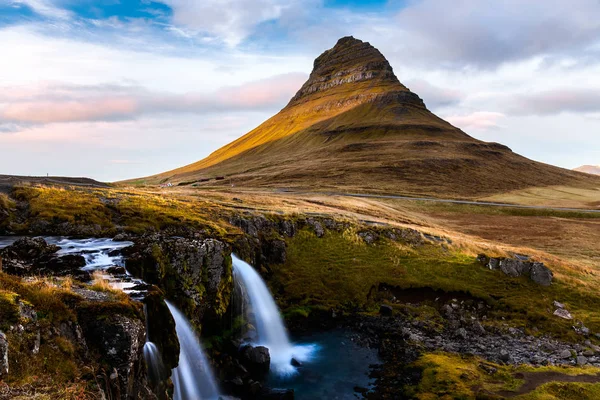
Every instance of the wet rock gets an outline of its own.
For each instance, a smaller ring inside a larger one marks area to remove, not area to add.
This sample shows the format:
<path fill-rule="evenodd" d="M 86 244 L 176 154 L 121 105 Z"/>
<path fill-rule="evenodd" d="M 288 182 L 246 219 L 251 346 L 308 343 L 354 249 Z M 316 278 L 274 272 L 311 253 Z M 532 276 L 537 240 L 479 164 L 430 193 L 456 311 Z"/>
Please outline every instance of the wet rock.
<path fill-rule="evenodd" d="M 9 346 L 7 338 L 4 332 L 0 331 L 0 380 L 6 378 L 9 372 L 9 360 L 8 356 Z"/>
<path fill-rule="evenodd" d="M 572 320 L 573 318 L 569 311 L 563 308 L 559 308 L 554 311 L 553 315 L 567 320 Z"/>
<path fill-rule="evenodd" d="M 257 346 L 255 347 L 248 345 L 242 348 L 240 352 L 242 364 L 243 364 L 254 379 L 262 380 L 267 376 L 270 370 L 270 361 L 271 361 L 269 349 L 263 346 Z"/>
<path fill-rule="evenodd" d="M 383 316 L 392 316 L 393 314 L 393 309 L 391 306 L 383 304 L 384 305 L 381 305 L 379 310 L 379 314 Z"/>
<path fill-rule="evenodd" d="M 297 368 L 302 366 L 302 363 L 295 358 L 292 358 L 291 363 L 292 366 L 297 367 Z"/>

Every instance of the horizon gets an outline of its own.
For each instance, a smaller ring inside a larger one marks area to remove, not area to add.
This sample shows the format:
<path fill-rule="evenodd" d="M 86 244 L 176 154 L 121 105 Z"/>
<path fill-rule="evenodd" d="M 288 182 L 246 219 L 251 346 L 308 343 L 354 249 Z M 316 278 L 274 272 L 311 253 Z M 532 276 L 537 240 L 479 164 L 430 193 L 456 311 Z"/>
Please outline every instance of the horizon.
<path fill-rule="evenodd" d="M 400 81 L 422 98 L 430 110 L 477 139 L 505 144 L 515 152 L 532 159 L 570 169 L 600 163 L 599 137 L 600 119 L 600 22 L 589 22 L 589 15 L 600 12 L 600 3 L 583 0 L 565 10 L 560 4 L 534 0 L 524 5 L 515 0 L 495 5 L 492 14 L 483 2 L 468 0 L 451 6 L 439 1 L 337 1 L 283 2 L 275 0 L 232 1 L 225 10 L 214 0 L 199 4 L 178 0 L 121 2 L 115 1 L 27 0 L 0 0 L 0 37 L 7 62 L 0 66 L 0 146 L 4 151 L 0 163 L 0 174 L 35 176 L 82 176 L 109 182 L 156 174 L 198 161 L 224 145 L 245 134 L 282 109 L 308 77 L 314 59 L 345 35 L 369 42 L 388 59 Z"/>

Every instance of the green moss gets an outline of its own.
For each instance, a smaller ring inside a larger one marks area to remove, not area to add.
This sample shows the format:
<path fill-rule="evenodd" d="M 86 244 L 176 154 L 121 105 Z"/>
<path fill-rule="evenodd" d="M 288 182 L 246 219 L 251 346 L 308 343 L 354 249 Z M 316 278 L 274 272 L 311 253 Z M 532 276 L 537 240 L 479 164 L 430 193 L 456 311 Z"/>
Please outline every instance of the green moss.
<path fill-rule="evenodd" d="M 600 399 L 600 383 L 595 384 L 577 383 L 569 383 L 553 382 L 542 385 L 532 392 L 530 393 L 515 397 L 516 400 L 562 400 L 566 399 L 571 400 L 595 400 Z"/>
<path fill-rule="evenodd" d="M 20 315 L 18 301 L 18 297 L 19 297 L 16 293 L 2 290 L 0 290 L 0 330 L 5 330 L 11 325 L 16 324 L 19 320 Z"/>
<path fill-rule="evenodd" d="M 593 286 L 582 286 L 567 280 L 557 280 L 549 287 L 541 287 L 525 277 L 511 278 L 498 271 L 488 270 L 476 261 L 474 257 L 453 249 L 431 244 L 411 247 L 381 238 L 375 245 L 368 245 L 356 235 L 356 230 L 351 228 L 341 232 L 331 232 L 319 239 L 309 229 L 302 230 L 293 238 L 288 239 L 287 262 L 283 265 L 271 266 L 273 275 L 269 283 L 284 312 L 292 311 L 297 308 L 309 308 L 317 306 L 353 310 L 374 311 L 378 303 L 368 294 L 382 283 L 402 289 L 417 288 L 430 288 L 447 292 L 461 292 L 492 305 L 488 324 L 507 324 L 517 327 L 522 327 L 532 334 L 537 330 L 553 334 L 567 340 L 577 340 L 576 335 L 569 322 L 552 316 L 552 301 L 558 299 L 565 303 L 572 313 L 594 331 L 600 331 L 600 296 Z M 429 318 L 435 316 L 432 309 L 421 308 L 422 318 Z"/>

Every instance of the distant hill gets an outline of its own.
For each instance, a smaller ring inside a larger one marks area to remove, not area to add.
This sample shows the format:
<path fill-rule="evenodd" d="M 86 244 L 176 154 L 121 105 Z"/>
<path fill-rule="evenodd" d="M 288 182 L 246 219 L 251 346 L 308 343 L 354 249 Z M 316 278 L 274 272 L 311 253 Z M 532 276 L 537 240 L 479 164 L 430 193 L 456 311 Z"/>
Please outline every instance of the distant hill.
<path fill-rule="evenodd" d="M 589 174 L 600 175 L 600 165 L 586 165 L 573 169 L 576 171 L 587 173 Z"/>
<path fill-rule="evenodd" d="M 566 185 L 600 187 L 600 178 L 536 162 L 514 153 L 504 145 L 479 141 L 431 113 L 420 98 L 399 81 L 385 57 L 370 44 L 351 37 L 344 37 L 331 49 L 326 51 L 316 59 L 310 77 L 284 109 L 255 129 L 200 161 L 168 172 L 130 182 L 152 184 L 168 182 L 185 184 L 234 185 L 247 187 L 310 188 L 314 190 L 336 190 L 396 193 L 459 197 L 467 198 L 488 195 L 535 186 Z"/>
<path fill-rule="evenodd" d="M 30 184 L 40 184 L 56 186 L 75 186 L 98 187 L 109 187 L 108 184 L 84 177 L 70 177 L 48 176 L 42 177 L 10 175 L 0 175 L 0 192 L 6 192 L 16 185 L 25 183 Z"/>

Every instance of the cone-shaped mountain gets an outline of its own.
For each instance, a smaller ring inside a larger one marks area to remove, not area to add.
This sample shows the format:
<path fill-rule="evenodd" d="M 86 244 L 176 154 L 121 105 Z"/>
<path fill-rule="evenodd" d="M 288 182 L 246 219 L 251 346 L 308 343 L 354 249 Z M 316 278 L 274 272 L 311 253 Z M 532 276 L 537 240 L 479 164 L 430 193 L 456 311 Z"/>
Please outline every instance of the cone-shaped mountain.
<path fill-rule="evenodd" d="M 442 197 L 476 197 L 529 187 L 553 185 L 596 186 L 600 181 L 587 175 L 536 162 L 520 156 L 501 144 L 482 142 L 471 137 L 429 111 L 422 100 L 399 81 L 385 57 L 369 43 L 350 37 L 344 37 L 317 58 L 309 78 L 287 105 L 277 114 L 253 130 L 198 162 L 172 171 L 135 181 L 145 183 L 180 182 L 210 185 L 232 183 L 242 187 L 310 188 L 314 190 L 341 190 L 431 195 Z M 226 181 L 213 179 L 227 176 Z"/>

